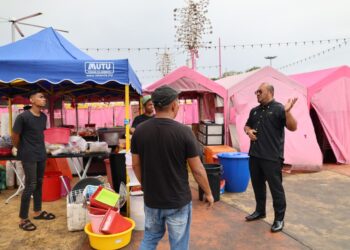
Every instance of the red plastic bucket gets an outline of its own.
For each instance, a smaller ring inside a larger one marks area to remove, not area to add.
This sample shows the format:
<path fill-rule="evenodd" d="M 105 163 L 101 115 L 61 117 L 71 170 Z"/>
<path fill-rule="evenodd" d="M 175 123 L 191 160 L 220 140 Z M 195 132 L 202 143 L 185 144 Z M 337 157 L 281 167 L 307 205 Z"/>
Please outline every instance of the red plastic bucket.
<path fill-rule="evenodd" d="M 61 183 L 60 176 L 62 175 L 61 172 L 57 171 L 49 171 L 44 174 L 42 192 L 42 200 L 45 201 L 52 201 L 59 200 L 61 197 Z"/>

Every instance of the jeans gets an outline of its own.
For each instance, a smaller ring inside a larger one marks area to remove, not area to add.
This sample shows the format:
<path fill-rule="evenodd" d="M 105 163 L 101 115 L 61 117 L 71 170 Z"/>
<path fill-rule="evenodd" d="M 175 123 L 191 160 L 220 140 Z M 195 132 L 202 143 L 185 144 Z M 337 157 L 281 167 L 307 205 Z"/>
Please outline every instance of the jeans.
<path fill-rule="evenodd" d="M 158 209 L 150 208 L 145 205 L 144 207 L 145 213 L 145 228 L 144 237 L 139 249 L 142 250 L 147 250 L 156 249 L 158 243 L 164 235 L 165 231 L 165 227 L 167 226 L 171 250 L 184 250 L 189 249 L 190 227 L 192 215 L 192 201 L 186 205 L 178 209 Z"/>
<path fill-rule="evenodd" d="M 25 187 L 23 191 L 21 199 L 21 203 L 19 217 L 22 219 L 27 219 L 29 210 L 31 195 L 33 195 L 34 201 L 34 211 L 36 212 L 41 211 L 42 201 L 42 187 L 43 179 L 46 163 L 46 161 L 40 161 L 38 162 L 22 162 L 23 168 L 25 175 Z"/>

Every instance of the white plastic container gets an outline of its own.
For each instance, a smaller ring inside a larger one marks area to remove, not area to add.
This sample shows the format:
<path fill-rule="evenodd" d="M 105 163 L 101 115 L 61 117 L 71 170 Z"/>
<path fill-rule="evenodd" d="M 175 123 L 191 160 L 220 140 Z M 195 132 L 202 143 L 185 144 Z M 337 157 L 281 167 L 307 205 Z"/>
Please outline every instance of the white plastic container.
<path fill-rule="evenodd" d="M 215 113 L 215 124 L 224 124 L 224 117 L 223 113 Z"/>
<path fill-rule="evenodd" d="M 224 102 L 223 98 L 217 95 L 215 99 L 215 106 L 218 107 L 224 107 Z"/>
<path fill-rule="evenodd" d="M 144 205 L 144 199 L 143 195 L 132 195 L 131 193 L 130 198 L 130 218 L 134 220 L 136 225 L 135 228 L 135 230 L 139 230 L 140 231 L 144 230 L 145 226 L 145 222 Z"/>

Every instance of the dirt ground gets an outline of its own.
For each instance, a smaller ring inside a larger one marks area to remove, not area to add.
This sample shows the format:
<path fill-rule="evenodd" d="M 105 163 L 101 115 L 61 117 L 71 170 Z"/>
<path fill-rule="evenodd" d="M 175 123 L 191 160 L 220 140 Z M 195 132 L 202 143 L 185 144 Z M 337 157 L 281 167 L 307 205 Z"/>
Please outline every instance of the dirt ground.
<path fill-rule="evenodd" d="M 325 165 L 322 172 L 289 174 L 284 174 L 284 183 L 287 199 L 287 211 L 285 220 L 286 224 L 283 232 L 275 234 L 270 233 L 270 227 L 273 220 L 273 213 L 270 195 L 268 196 L 267 209 L 267 218 L 261 221 L 246 223 L 243 217 L 254 210 L 254 198 L 251 186 L 243 193 L 226 193 L 221 196 L 221 201 L 216 203 L 212 210 L 207 210 L 203 204 L 199 201 L 195 183 L 191 182 L 193 197 L 193 220 L 191 230 L 191 238 L 190 249 L 350 249 L 350 199 L 348 199 L 348 192 L 350 184 L 350 165 Z M 88 238 L 83 231 L 70 233 L 67 229 L 66 208 L 66 202 L 64 198 L 54 202 L 45 202 L 42 207 L 47 211 L 55 213 L 57 219 L 53 221 L 34 221 L 39 228 L 34 232 L 24 232 L 18 228 L 18 215 L 20 196 L 15 197 L 6 205 L 5 200 L 16 190 L 5 190 L 0 195 L 0 215 L 2 219 L 0 226 L 0 249 L 90 249 Z M 137 249 L 143 235 L 143 231 L 134 231 L 131 243 L 123 249 Z M 157 249 L 169 249 L 166 235 Z"/>

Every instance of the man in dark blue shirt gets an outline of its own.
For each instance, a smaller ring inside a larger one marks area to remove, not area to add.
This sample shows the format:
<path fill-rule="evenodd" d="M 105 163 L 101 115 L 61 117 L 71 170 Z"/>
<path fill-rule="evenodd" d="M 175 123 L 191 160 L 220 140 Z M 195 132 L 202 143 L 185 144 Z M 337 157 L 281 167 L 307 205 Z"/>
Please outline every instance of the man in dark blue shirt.
<path fill-rule="evenodd" d="M 22 162 L 23 168 L 25 175 L 25 187 L 22 194 L 21 201 L 20 211 L 19 215 L 20 219 L 19 227 L 26 231 L 32 231 L 36 229 L 36 226 L 29 220 L 28 215 L 31 197 L 33 194 L 34 208 L 34 219 L 39 219 L 50 220 L 56 217 L 52 214 L 42 210 L 42 185 L 47 156 L 44 141 L 44 131 L 46 128 L 47 117 L 41 110 L 46 106 L 46 99 L 44 95 L 41 91 L 35 91 L 30 96 L 31 107 L 16 117 L 12 134 L 13 145 L 18 149 L 18 157 Z"/>
<path fill-rule="evenodd" d="M 249 164 L 252 184 L 255 196 L 256 204 L 255 212 L 245 218 L 248 222 L 266 217 L 266 186 L 265 182 L 267 181 L 271 191 L 275 216 L 274 222 L 271 228 L 271 232 L 277 232 L 282 230 L 284 225 L 284 218 L 286 207 L 285 193 L 282 184 L 282 170 L 284 158 L 284 127 L 291 131 L 297 130 L 297 122 L 290 112 L 298 98 L 289 99 L 284 106 L 274 100 L 274 87 L 268 83 L 263 83 L 255 93 L 258 101 L 260 105 L 252 109 L 244 130 L 249 137 L 251 141 L 249 153 L 250 157 Z"/>

